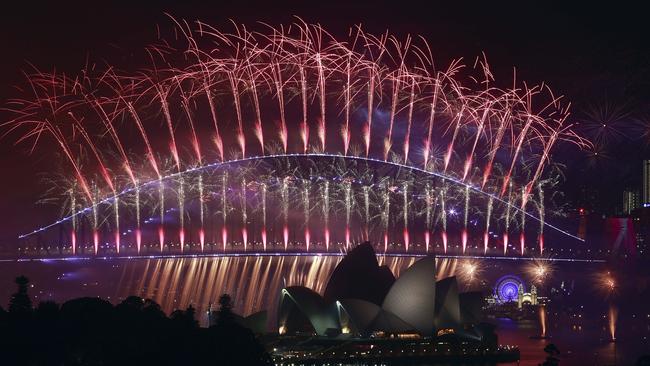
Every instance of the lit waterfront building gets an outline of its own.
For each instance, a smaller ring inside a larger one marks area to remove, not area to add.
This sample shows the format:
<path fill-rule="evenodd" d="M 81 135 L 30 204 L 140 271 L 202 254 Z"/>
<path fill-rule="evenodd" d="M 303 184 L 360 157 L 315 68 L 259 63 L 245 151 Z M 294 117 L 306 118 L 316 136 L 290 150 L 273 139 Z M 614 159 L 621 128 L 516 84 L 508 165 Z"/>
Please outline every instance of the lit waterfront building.
<path fill-rule="evenodd" d="M 643 205 L 650 204 L 650 160 L 643 160 Z"/>
<path fill-rule="evenodd" d="M 282 290 L 278 312 L 278 330 L 279 334 L 312 333 L 320 336 L 357 335 L 393 336 L 399 338 L 417 338 L 456 334 L 463 337 L 481 337 L 472 327 L 479 322 L 483 299 L 480 293 L 473 292 L 459 293 L 456 277 L 450 277 L 435 281 L 435 260 L 433 256 L 420 259 L 395 278 L 389 273 L 387 268 L 378 265 L 372 246 L 366 243 L 355 248 L 341 261 L 330 278 L 324 297 L 309 288 L 298 286 L 290 286 Z M 353 284 L 351 280 L 365 277 L 364 281 Z"/>
<path fill-rule="evenodd" d="M 639 196 L 638 191 L 630 190 L 625 190 L 623 193 L 623 214 L 627 215 L 631 215 L 636 209 L 640 207 Z"/>

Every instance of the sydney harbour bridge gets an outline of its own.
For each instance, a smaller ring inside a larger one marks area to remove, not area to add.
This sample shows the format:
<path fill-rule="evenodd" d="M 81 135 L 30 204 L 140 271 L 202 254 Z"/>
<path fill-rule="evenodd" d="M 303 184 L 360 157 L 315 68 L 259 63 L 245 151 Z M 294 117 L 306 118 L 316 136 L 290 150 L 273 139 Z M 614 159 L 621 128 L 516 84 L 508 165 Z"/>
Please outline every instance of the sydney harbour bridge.
<path fill-rule="evenodd" d="M 60 206 L 61 218 L 20 235 L 19 256 L 23 258 L 50 258 L 300 255 L 340 255 L 361 242 L 370 241 L 378 253 L 394 256 L 419 256 L 589 260 L 584 240 L 561 224 L 566 213 L 554 197 L 561 174 L 551 156 L 556 144 L 590 145 L 573 132 L 566 104 L 544 84 L 534 86 L 515 80 L 504 83 L 495 80 L 485 57 L 468 64 L 456 59 L 440 69 L 424 40 L 369 34 L 358 27 L 351 29 L 349 39 L 338 39 L 319 26 L 298 22 L 291 27 L 250 30 L 243 25 L 226 32 L 199 22 L 176 24 L 176 39 L 161 38 L 144 49 L 150 57 L 149 67 L 135 72 L 91 68 L 77 76 L 37 71 L 27 77 L 30 88 L 10 105 L 15 117 L 2 125 L 21 143 L 31 143 L 35 152 L 46 138 L 56 143 L 65 174 L 52 172 L 48 200 Z"/>

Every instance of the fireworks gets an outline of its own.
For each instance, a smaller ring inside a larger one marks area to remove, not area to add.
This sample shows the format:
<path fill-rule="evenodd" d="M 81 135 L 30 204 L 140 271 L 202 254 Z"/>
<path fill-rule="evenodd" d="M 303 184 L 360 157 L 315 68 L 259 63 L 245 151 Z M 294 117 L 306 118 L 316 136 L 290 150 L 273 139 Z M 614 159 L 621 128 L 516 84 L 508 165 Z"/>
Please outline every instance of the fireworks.
<path fill-rule="evenodd" d="M 459 262 L 458 274 L 462 282 L 466 284 L 469 287 L 475 282 L 477 278 L 480 278 L 482 274 L 484 269 L 482 264 L 479 260 L 473 259 L 464 259 Z"/>
<path fill-rule="evenodd" d="M 616 340 L 616 326 L 618 315 L 618 311 L 614 305 L 610 305 L 608 313 L 608 328 L 611 342 L 615 342 Z"/>
<path fill-rule="evenodd" d="M 619 105 L 609 100 L 605 100 L 597 104 L 591 106 L 584 111 L 584 116 L 580 124 L 580 129 L 586 133 L 594 143 L 605 145 L 631 139 L 636 134 L 641 132 L 638 124 L 634 121 L 628 105 Z"/>
<path fill-rule="evenodd" d="M 546 338 L 547 336 L 547 324 L 546 309 L 544 305 L 540 305 L 542 306 L 539 306 L 539 315 L 541 331 L 540 337 L 542 338 Z"/>
<path fill-rule="evenodd" d="M 609 271 L 599 272 L 595 274 L 596 286 L 599 292 L 603 294 L 605 297 L 610 298 L 615 295 L 618 287 L 617 281 L 614 275 Z"/>
<path fill-rule="evenodd" d="M 223 249 L 240 242 L 245 250 L 261 242 L 265 251 L 270 242 L 281 242 L 285 251 L 295 242 L 307 249 L 321 243 L 326 251 L 334 241 L 347 247 L 359 237 L 383 242 L 385 252 L 394 244 L 408 251 L 425 239 L 427 253 L 439 238 L 446 253 L 449 241 L 460 239 L 463 254 L 477 236 L 484 254 L 488 252 L 490 228 L 500 228 L 506 255 L 510 225 L 517 225 L 520 231 L 520 255 L 525 254 L 525 222 L 531 218 L 544 225 L 543 201 L 537 213 L 527 211 L 533 188 L 538 186 L 542 202 L 542 181 L 553 145 L 563 140 L 585 147 L 590 145 L 572 131 L 566 106 L 547 87 L 513 83 L 511 88 L 497 88 L 485 59 L 473 72 L 456 60 L 445 69 L 436 69 L 427 43 L 368 34 L 359 27 L 351 29 L 352 41 L 334 38 L 321 27 L 299 22 L 288 28 L 265 28 L 258 32 L 236 25 L 233 32 L 223 32 L 204 23 L 175 23 L 185 37 L 174 41 L 164 38 L 145 49 L 153 55 L 150 69 L 135 73 L 88 69 L 80 77 L 37 71 L 28 77 L 30 94 L 12 100 L 8 109 L 16 114 L 2 125 L 21 142 L 31 141 L 35 148 L 46 136 L 54 140 L 73 171 L 72 203 L 65 218 L 22 237 L 68 223 L 75 252 L 83 236 L 81 222 L 91 221 L 96 253 L 101 241 L 112 235 L 115 252 L 135 241 L 138 252 L 152 242 L 149 224 L 156 224 L 159 250 L 177 243 L 181 252 L 198 240 L 201 250 L 220 240 Z M 447 216 L 446 206 L 464 210 L 460 223 Z M 484 228 L 476 235 L 470 223 L 480 219 Z M 139 143 L 127 137 L 135 130 Z M 340 224 L 341 230 L 329 231 L 333 224 Z M 413 232 L 415 227 L 426 227 L 425 232 Z M 447 234 L 452 227 L 462 234 Z M 179 235 L 165 235 L 174 228 Z M 164 133 L 153 134 L 162 125 Z"/>
<path fill-rule="evenodd" d="M 545 284 L 547 280 L 551 277 L 554 270 L 552 261 L 545 260 L 541 259 L 537 259 L 529 262 L 525 267 L 525 271 L 535 285 L 539 286 Z"/>

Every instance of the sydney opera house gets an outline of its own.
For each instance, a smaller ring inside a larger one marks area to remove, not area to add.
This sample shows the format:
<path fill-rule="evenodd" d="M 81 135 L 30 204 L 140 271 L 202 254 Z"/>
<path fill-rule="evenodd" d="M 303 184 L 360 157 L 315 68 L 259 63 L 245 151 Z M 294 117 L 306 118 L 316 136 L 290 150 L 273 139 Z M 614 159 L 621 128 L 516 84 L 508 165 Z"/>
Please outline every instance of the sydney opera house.
<path fill-rule="evenodd" d="M 481 333 L 476 326 L 481 318 L 483 296 L 477 292 L 459 293 L 456 277 L 450 277 L 436 281 L 436 265 L 434 257 L 426 257 L 417 261 L 396 279 L 387 267 L 379 265 L 372 246 L 365 242 L 349 252 L 333 272 L 322 296 L 309 288 L 298 286 L 288 287 L 282 290 L 278 313 L 278 333 L 283 334 L 312 334 L 331 337 L 367 337 L 422 338 L 453 334 L 464 338 L 481 339 Z"/>

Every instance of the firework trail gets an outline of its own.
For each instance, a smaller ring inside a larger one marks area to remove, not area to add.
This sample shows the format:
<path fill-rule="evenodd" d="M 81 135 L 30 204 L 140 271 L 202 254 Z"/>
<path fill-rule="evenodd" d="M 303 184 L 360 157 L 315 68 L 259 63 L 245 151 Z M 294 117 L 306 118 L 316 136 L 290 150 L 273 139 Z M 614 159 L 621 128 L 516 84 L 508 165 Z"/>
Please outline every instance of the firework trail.
<path fill-rule="evenodd" d="M 141 227 L 140 220 L 141 222 L 140 205 L 140 186 L 136 184 L 135 191 L 135 195 L 136 217 L 136 248 L 138 253 L 140 253 L 142 244 L 142 238 Z"/>
<path fill-rule="evenodd" d="M 490 149 L 488 158 L 487 163 L 484 170 L 483 178 L 481 188 L 485 187 L 486 184 L 492 172 L 494 160 L 507 130 L 511 121 L 509 111 L 506 110 L 501 118 L 499 118 L 499 126 L 497 130 L 493 145 Z"/>
<path fill-rule="evenodd" d="M 520 240 L 520 247 L 522 257 L 524 255 L 525 247 L 525 229 L 526 215 L 522 213 L 521 217 Z M 522 186 L 522 208 L 526 207 L 525 206 L 526 196 L 526 188 Z M 524 212 L 526 211 L 521 211 Z"/>
<path fill-rule="evenodd" d="M 531 125 L 534 120 L 532 117 L 529 117 L 522 130 L 516 140 L 516 148 L 513 156 L 511 162 L 510 167 L 507 174 L 504 176 L 501 194 L 502 195 L 504 194 L 507 188 L 511 178 L 512 173 L 514 169 L 517 159 L 527 135 L 529 128 L 530 130 Z M 522 205 L 526 205 L 523 199 L 522 201 Z"/>
<path fill-rule="evenodd" d="M 254 133 L 258 140 L 262 154 L 264 154 L 264 136 L 263 132 L 262 123 L 261 111 L 258 93 L 257 88 L 257 82 L 253 75 L 250 65 L 248 71 L 250 75 L 250 93 L 252 96 L 256 119 L 255 118 Z"/>
<path fill-rule="evenodd" d="M 189 126 L 191 134 L 191 144 L 195 157 L 198 166 L 203 166 L 203 156 L 200 143 L 189 106 L 189 100 L 183 93 L 181 104 Z M 199 195 L 198 199 L 199 203 L 199 217 L 200 221 L 199 236 L 200 247 L 203 252 L 205 243 L 204 222 L 204 197 L 203 176 L 199 174 L 198 181 L 198 187 Z M 181 234 L 183 238 L 181 240 L 181 251 L 183 248 L 184 238 L 185 234 L 183 226 L 181 229 Z"/>
<path fill-rule="evenodd" d="M 474 142 L 471 150 L 467 157 L 464 167 L 463 176 L 463 180 L 465 180 L 472 166 L 473 157 L 480 138 L 482 135 L 485 123 L 487 117 L 490 112 L 490 107 L 488 107 L 483 111 L 483 115 L 481 118 L 477 131 L 475 135 Z"/>
<path fill-rule="evenodd" d="M 447 212 L 445 207 L 446 199 L 445 197 L 447 189 L 444 185 L 440 191 L 441 214 L 442 230 L 441 234 L 443 246 L 444 253 L 447 253 Z"/>
<path fill-rule="evenodd" d="M 137 180 L 132 169 L 130 160 L 128 159 L 126 151 L 119 137 L 112 120 L 110 118 L 106 112 L 104 108 L 99 102 L 95 102 L 95 108 L 100 117 L 100 119 L 103 123 L 106 129 L 117 149 L 122 159 L 123 168 L 124 168 L 133 186 L 137 186 Z"/>
<path fill-rule="evenodd" d="M 73 216 L 71 223 L 72 228 L 71 231 L 71 239 L 72 251 L 73 255 L 76 254 L 76 232 L 77 228 L 76 211 L 76 198 L 73 189 L 70 189 L 70 205 L 71 213 Z"/>
<path fill-rule="evenodd" d="M 284 152 L 287 153 L 288 145 L 288 133 L 285 114 L 284 89 L 281 70 L 279 65 L 277 63 L 272 69 L 273 81 L 276 89 L 275 91 L 280 115 L 279 130 L 279 137 L 281 141 Z"/>
<path fill-rule="evenodd" d="M 115 240 L 116 252 L 119 253 L 120 249 L 120 235 L 121 237 L 120 229 L 120 225 L 119 204 L 119 198 L 115 196 L 114 203 L 114 208 L 115 230 Z"/>
<path fill-rule="evenodd" d="M 181 175 L 178 182 L 179 185 L 177 197 L 178 201 L 179 217 L 179 243 L 181 251 L 185 250 L 184 249 L 185 239 L 185 186 L 183 177 Z"/>
<path fill-rule="evenodd" d="M 330 192 L 329 181 L 325 181 L 322 189 L 321 198 L 323 203 L 322 206 L 324 222 L 324 231 L 326 250 L 330 249 L 329 248 L 330 242 L 329 222 L 330 202 Z"/>
<path fill-rule="evenodd" d="M 309 226 L 310 222 L 310 187 L 308 179 L 304 184 L 302 195 L 303 206 L 304 214 L 304 223 L 305 227 L 304 231 L 306 250 L 309 251 L 310 244 L 311 240 L 311 235 Z"/>
<path fill-rule="evenodd" d="M 435 116 L 437 103 L 439 94 L 439 83 L 436 78 L 434 89 L 434 91 L 431 104 L 429 108 L 430 111 L 428 121 L 427 133 L 427 137 L 424 144 L 423 161 L 423 165 L 426 170 L 426 168 L 430 158 L 431 150 L 431 146 L 433 130 Z"/>
<path fill-rule="evenodd" d="M 383 201 L 382 208 L 383 206 L 382 223 L 384 235 L 384 253 L 386 253 L 388 249 L 388 230 L 390 215 L 390 192 L 388 182 L 384 181 L 383 186 L 384 184 L 383 191 Z"/>
<path fill-rule="evenodd" d="M 391 106 L 390 115 L 389 126 L 387 134 L 385 138 L 384 147 L 384 160 L 388 160 L 388 156 L 392 145 L 392 138 L 395 116 L 397 112 L 397 107 L 399 95 L 400 85 L 401 80 L 399 72 L 398 75 L 392 79 L 392 102 Z"/>
<path fill-rule="evenodd" d="M 506 209 L 504 225 L 505 225 L 505 230 L 503 236 L 503 249 L 504 255 L 506 254 L 508 246 L 509 236 L 508 236 L 511 217 L 510 219 L 511 213 L 512 191 L 512 185 L 510 182 L 508 193 L 508 197 Z"/>
<path fill-rule="evenodd" d="M 427 253 L 429 252 L 430 240 L 430 235 L 432 227 L 433 220 L 433 207 L 435 206 L 436 200 L 432 196 L 432 190 L 428 182 L 425 187 L 425 221 L 425 248 Z"/>
<path fill-rule="evenodd" d="M 538 238 L 539 244 L 540 255 L 543 255 L 544 249 L 544 221 L 545 217 L 544 200 L 544 192 L 541 182 L 538 185 L 538 196 L 539 194 L 538 208 L 540 221 L 539 236 Z"/>
<path fill-rule="evenodd" d="M 318 86 L 320 105 L 320 116 L 318 130 L 318 136 L 321 143 L 321 148 L 324 152 L 326 148 L 326 105 L 326 97 L 324 68 L 322 60 L 322 57 L 320 53 L 315 53 L 318 75 Z"/>
<path fill-rule="evenodd" d="M 234 105 L 236 113 L 238 126 L 237 133 L 237 140 L 242 154 L 242 158 L 245 158 L 246 154 L 246 142 L 245 140 L 241 106 L 240 98 L 239 83 L 239 79 L 234 74 L 234 72 L 228 72 L 228 77 L 230 84 L 234 102 Z M 281 107 L 282 113 L 281 111 L 282 117 L 283 129 L 287 129 L 284 120 L 284 102 L 281 89 L 278 89 L 278 99 Z M 285 137 L 285 152 L 286 150 L 286 135 Z M 281 78 L 277 83 L 282 83 Z"/>
<path fill-rule="evenodd" d="M 179 155 L 175 136 L 173 123 L 171 117 L 169 109 L 169 105 L 167 101 L 167 92 L 163 91 L 163 86 L 157 84 L 155 85 L 157 92 L 158 96 L 160 100 L 161 106 L 170 137 L 170 143 L 169 148 L 175 163 L 178 171 L 181 171 L 180 159 Z M 109 123 L 110 130 L 113 130 L 112 124 Z M 123 160 L 128 161 L 126 158 Z"/>
<path fill-rule="evenodd" d="M 450 162 L 452 154 L 454 151 L 454 144 L 456 141 L 461 126 L 465 105 L 463 105 L 460 110 L 458 114 L 458 121 L 453 128 L 454 130 L 451 140 L 448 145 L 446 153 L 444 157 L 444 172 L 446 172 Z"/>
<path fill-rule="evenodd" d="M 263 183 L 262 186 L 262 198 L 261 196 L 262 204 L 262 230 L 261 234 L 264 252 L 267 248 L 267 238 L 266 225 L 267 197 L 267 185 Z"/>
<path fill-rule="evenodd" d="M 351 194 L 352 192 L 351 187 L 351 183 L 348 181 L 346 181 L 343 186 L 344 190 L 345 215 L 346 216 L 345 237 L 345 244 L 346 244 L 345 248 L 348 249 L 350 245 L 350 220 L 352 205 L 353 205 L 352 200 Z"/>
<path fill-rule="evenodd" d="M 363 188 L 364 210 L 364 228 L 365 240 L 370 240 L 369 238 L 369 234 L 370 212 L 370 196 L 369 192 L 370 188 L 369 186 L 364 186 Z"/>
<path fill-rule="evenodd" d="M 12 99 L 6 109 L 14 115 L 0 125 L 6 132 L 19 134 L 15 142 L 31 142 L 34 151 L 46 136 L 53 140 L 73 172 L 75 188 L 65 198 L 75 202 L 68 217 L 25 236 L 70 221 L 72 250 L 77 253 L 85 219 L 91 222 L 95 252 L 99 252 L 99 233 L 103 224 L 114 231 L 116 253 L 134 244 L 119 230 L 135 231 L 135 251 L 146 251 L 152 240 L 146 236 L 148 220 L 142 221 L 142 212 L 159 210 L 158 241 L 160 252 L 166 248 L 167 212 L 178 210 L 180 251 L 196 244 L 185 241 L 186 230 L 197 230 L 201 250 L 205 250 L 206 236 L 219 237 L 206 226 L 211 198 L 219 195 L 219 183 L 209 173 L 232 163 L 250 165 L 267 158 L 280 160 L 337 156 L 356 161 L 365 155 L 365 163 L 380 163 L 430 174 L 422 184 L 416 182 L 423 177 L 396 177 L 380 183 L 352 179 L 359 166 L 344 167 L 341 179 L 320 181 L 318 191 L 303 182 L 305 249 L 315 245 L 309 230 L 311 209 L 322 211 L 326 251 L 331 241 L 344 235 L 346 248 L 351 244 L 350 234 L 353 217 L 363 217 L 363 236 L 368 239 L 375 219 L 383 231 L 385 252 L 396 222 L 389 217 L 391 193 L 401 192 L 404 212 L 403 243 L 407 251 L 415 248 L 408 229 L 425 221 L 424 246 L 429 250 L 435 207 L 440 201 L 443 248 L 447 253 L 447 229 L 461 229 L 463 253 L 472 234 L 467 223 L 487 204 L 484 249 L 486 253 L 491 226 L 503 229 L 504 255 L 507 251 L 510 221 L 521 216 L 520 252 L 525 251 L 524 234 L 526 215 L 540 222 L 539 247 L 543 252 L 543 226 L 548 224 L 544 212 L 544 195 L 539 187 L 537 210 L 527 211 L 532 190 L 547 173 L 553 146 L 565 141 L 587 148 L 590 144 L 576 134 L 567 122 L 568 109 L 545 85 L 529 87 L 514 80 L 511 88 L 496 88 L 486 61 L 466 72 L 461 60 L 454 60 L 444 69 L 437 69 L 426 41 L 408 36 L 403 41 L 387 33 L 376 37 L 358 27 L 351 29 L 349 41 L 336 39 L 321 27 L 300 21 L 290 26 L 252 32 L 240 24 L 231 32 L 223 32 L 206 24 L 173 21 L 181 37 L 145 48 L 159 56 L 151 57 L 151 66 L 136 72 L 88 69 L 79 77 L 36 70 L 28 75 L 23 97 Z M 230 182 L 224 172 L 221 176 L 221 237 L 224 251 L 228 243 L 229 210 L 240 210 L 244 251 L 248 246 L 249 221 L 261 220 L 262 245 L 267 248 L 267 208 L 281 211 L 283 242 L 286 250 L 293 225 L 290 221 L 290 182 L 305 181 L 304 173 L 293 173 L 276 184 L 252 173 L 242 180 Z M 339 219 L 330 212 L 331 199 L 337 199 L 343 191 L 345 234 L 330 236 L 330 225 Z M 463 222 L 447 221 L 446 207 L 464 203 Z M 262 187 L 262 208 L 246 200 L 247 188 Z M 230 183 L 242 183 L 241 204 L 229 201 Z M 478 165 L 483 168 L 480 188 L 467 185 Z M 434 151 L 442 150 L 442 168 L 431 164 Z M 277 122 L 277 132 L 264 135 L 265 123 Z M 513 208 L 514 192 L 522 192 L 521 205 Z M 363 194 L 363 206 L 355 207 L 354 194 Z M 176 194 L 177 201 L 165 202 L 166 190 Z M 310 130 L 315 130 L 317 140 L 310 148 Z M 209 124 L 199 123 L 199 115 L 211 119 Z M 506 214 L 497 216 L 491 211 L 504 208 Z M 342 138 L 327 144 L 327 135 Z M 164 125 L 162 137 L 152 135 Z M 443 182 L 439 193 L 432 187 L 438 187 L 437 178 Z M 385 119 L 385 124 L 373 122 L 373 117 Z M 126 137 L 136 131 L 136 143 Z M 198 206 L 189 203 L 198 197 Z M 361 134 L 352 133 L 360 125 Z"/>
<path fill-rule="evenodd" d="M 62 136 L 62 132 L 57 128 L 51 125 L 50 121 L 45 121 L 45 128 L 52 134 L 56 141 L 60 146 L 63 152 L 68 159 L 74 169 L 78 184 L 80 185 L 83 191 L 88 198 L 92 200 L 92 195 L 90 192 L 87 181 L 81 172 L 81 168 L 75 159 L 70 148 L 66 142 L 64 137 Z"/>
<path fill-rule="evenodd" d="M 248 220 L 247 207 L 247 188 L 246 179 L 244 178 L 241 183 L 241 203 L 242 225 L 242 239 L 244 247 L 244 251 L 248 250 L 247 249 L 248 239 L 248 231 L 247 224 Z"/>
<path fill-rule="evenodd" d="M 91 150 L 97 161 L 102 177 L 114 196 L 116 192 L 113 181 L 104 163 L 104 159 L 100 155 L 95 144 L 90 137 L 80 121 L 74 117 L 74 116 L 71 112 L 70 115 L 73 119 L 76 124 L 78 130 Z"/>
<path fill-rule="evenodd" d="M 218 121 L 213 99 L 210 92 L 209 88 L 206 84 L 204 91 L 209 105 L 210 112 L 215 129 L 214 142 L 216 148 L 219 155 L 221 161 L 224 161 L 224 152 L 223 141 L 219 132 Z"/>
<path fill-rule="evenodd" d="M 200 225 L 199 234 L 199 238 L 201 250 L 203 253 L 205 244 L 205 231 L 204 227 L 205 217 L 205 197 L 203 181 L 203 176 L 202 174 L 198 176 L 199 206 Z"/>
<path fill-rule="evenodd" d="M 403 233 L 403 238 L 406 252 L 408 252 L 409 248 L 409 243 L 410 241 L 408 227 L 409 209 L 408 207 L 409 203 L 408 182 L 404 182 L 402 190 L 403 200 L 403 220 L 404 224 Z"/>
<path fill-rule="evenodd" d="M 363 140 L 365 145 L 366 157 L 369 156 L 371 141 L 372 121 L 374 101 L 375 81 L 375 71 L 369 68 L 367 98 L 367 121 L 364 127 L 363 136 Z"/>
<path fill-rule="evenodd" d="M 98 194 L 96 186 L 95 186 L 93 198 L 92 203 L 92 229 L 93 247 L 95 256 L 98 252 L 99 248 L 99 234 L 98 230 L 99 222 L 98 213 L 97 200 L 96 198 Z"/>
<path fill-rule="evenodd" d="M 467 228 L 469 213 L 470 205 L 469 207 L 470 197 L 470 191 L 469 186 L 465 186 L 464 195 L 464 218 L 461 242 L 462 242 L 462 250 L 465 254 L 468 239 L 468 235 Z"/>
<path fill-rule="evenodd" d="M 181 103 L 182 108 L 185 113 L 188 124 L 190 129 L 191 137 L 191 143 L 192 149 L 194 153 L 196 161 L 199 166 L 203 165 L 203 159 L 199 140 L 192 116 L 190 109 L 188 105 L 189 101 L 188 101 L 186 96 L 182 95 L 183 99 Z"/>
<path fill-rule="evenodd" d="M 488 203 L 486 213 L 486 226 L 484 236 L 484 254 L 487 253 L 489 241 L 490 226 L 491 216 L 492 216 L 493 204 L 494 199 L 491 195 L 488 200 Z"/>
<path fill-rule="evenodd" d="M 539 307 L 539 314 L 541 329 L 541 333 L 540 337 L 545 338 L 547 334 L 546 327 L 547 329 L 546 322 L 547 324 L 546 315 L 546 310 L 545 305 L 543 305 Z"/>
<path fill-rule="evenodd" d="M 407 126 L 403 148 L 404 161 L 405 165 L 408 161 L 408 159 L 410 144 L 410 139 L 412 123 L 414 104 L 416 83 L 414 78 L 411 84 L 411 89 L 408 107 L 408 111 Z"/>
<path fill-rule="evenodd" d="M 350 124 L 351 92 L 351 73 L 352 75 L 351 64 L 349 58 L 346 64 L 346 81 L 344 93 L 345 97 L 345 122 L 341 130 L 341 133 L 343 141 L 344 149 L 343 151 L 344 155 L 348 155 L 348 153 L 350 142 Z"/>
<path fill-rule="evenodd" d="M 222 203 L 221 207 L 222 215 L 222 230 L 221 237 L 223 245 L 223 249 L 225 252 L 228 238 L 227 221 L 228 206 L 227 199 L 227 193 L 228 175 L 223 173 L 222 177 L 221 192 Z"/>
<path fill-rule="evenodd" d="M 618 312 L 616 308 L 613 304 L 610 304 L 609 310 L 608 313 L 608 328 L 610 335 L 610 339 L 612 342 L 616 341 L 616 325 L 618 316 Z"/>
<path fill-rule="evenodd" d="M 158 230 L 159 242 L 160 251 L 162 252 L 164 250 L 165 236 L 164 228 L 165 204 L 165 200 L 164 185 L 163 180 L 159 177 L 158 191 L 159 189 L 159 208 L 160 222 Z"/>
<path fill-rule="evenodd" d="M 283 222 L 283 240 L 285 252 L 287 250 L 289 238 L 289 204 L 289 188 L 288 184 L 289 180 L 289 177 L 285 177 L 282 181 L 281 195 L 281 199 Z"/>

